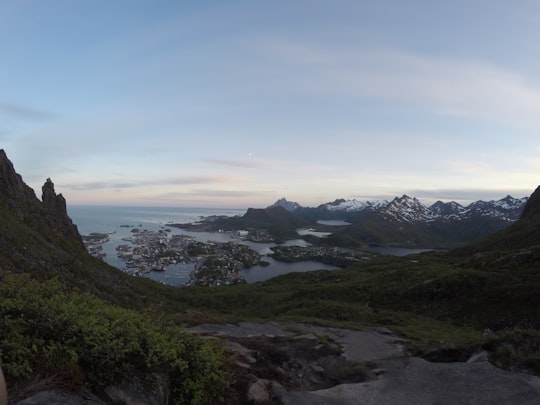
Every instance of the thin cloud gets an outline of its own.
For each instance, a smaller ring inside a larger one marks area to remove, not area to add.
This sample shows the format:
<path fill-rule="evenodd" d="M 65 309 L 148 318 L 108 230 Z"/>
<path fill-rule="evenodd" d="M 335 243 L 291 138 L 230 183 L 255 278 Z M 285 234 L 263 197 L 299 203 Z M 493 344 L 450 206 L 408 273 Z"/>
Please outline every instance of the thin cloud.
<path fill-rule="evenodd" d="M 402 104 L 402 108 L 409 109 L 413 107 L 443 115 L 505 122 L 517 127 L 540 127 L 540 84 L 525 76 L 495 65 L 481 61 L 447 58 L 393 50 L 385 51 L 350 52 L 328 49 L 305 43 L 292 44 L 288 41 L 272 40 L 263 40 L 256 43 L 261 62 L 260 73 L 287 68 L 287 72 L 302 72 L 277 76 L 273 81 L 269 79 L 261 82 L 267 91 L 281 91 L 290 93 L 321 94 L 383 100 Z"/>
<path fill-rule="evenodd" d="M 152 196 L 152 198 L 175 199 L 193 197 L 207 197 L 211 199 L 214 198 L 228 198 L 247 197 L 251 197 L 255 195 L 259 196 L 260 195 L 257 191 L 235 190 L 228 190 L 206 189 L 198 189 L 194 190 L 164 193 Z"/>
<path fill-rule="evenodd" d="M 62 187 L 67 189 L 83 191 L 93 190 L 112 189 L 116 190 L 143 187 L 165 186 L 176 185 L 194 185 L 218 183 L 225 183 L 230 181 L 230 179 L 224 176 L 187 176 L 183 177 L 163 178 L 148 179 L 125 182 L 121 181 L 101 182 L 93 182 L 73 183 L 63 184 Z"/>
<path fill-rule="evenodd" d="M 46 111 L 40 110 L 25 106 L 9 103 L 4 102 L 0 102 L 0 113 L 14 118 L 31 121 L 44 121 L 49 120 L 55 118 L 55 114 Z"/>
<path fill-rule="evenodd" d="M 225 166 L 239 167 L 244 168 L 261 168 L 265 166 L 264 164 L 259 161 L 251 160 L 235 160 L 215 159 L 207 159 L 206 162 L 209 163 Z"/>
<path fill-rule="evenodd" d="M 255 195 L 259 196 L 261 194 L 255 190 L 224 190 L 202 189 L 197 189 L 192 192 L 193 195 L 215 197 L 251 197 Z"/>
<path fill-rule="evenodd" d="M 123 183 L 107 182 L 87 182 L 85 183 L 80 183 L 62 184 L 62 187 L 69 190 L 86 191 L 108 189 L 123 189 L 137 187 L 143 185 L 139 183 L 131 183 L 127 182 Z"/>

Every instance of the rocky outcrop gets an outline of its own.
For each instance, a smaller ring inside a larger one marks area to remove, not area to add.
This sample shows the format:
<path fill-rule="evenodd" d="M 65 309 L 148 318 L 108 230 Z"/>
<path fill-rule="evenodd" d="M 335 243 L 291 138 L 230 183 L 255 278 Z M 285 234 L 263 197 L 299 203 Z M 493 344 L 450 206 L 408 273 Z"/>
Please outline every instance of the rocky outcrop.
<path fill-rule="evenodd" d="M 19 219 L 27 219 L 28 213 L 39 208 L 39 202 L 33 190 L 23 182 L 22 177 L 16 173 L 12 163 L 8 158 L 4 150 L 0 148 L 0 203 L 15 213 Z"/>
<path fill-rule="evenodd" d="M 103 395 L 100 399 L 94 394 L 88 391 L 83 390 L 82 392 L 67 391 L 60 388 L 56 388 L 40 391 L 21 400 L 16 400 L 9 403 L 15 405 L 62 405 L 66 404 L 73 405 L 108 405 L 112 404 L 123 405 L 165 405 L 169 404 L 169 379 L 165 374 L 151 373 L 151 374 L 140 376 L 132 376 L 125 379 L 122 383 L 105 387 Z"/>
<path fill-rule="evenodd" d="M 529 198 L 523 210 L 521 218 L 526 218 L 530 219 L 540 214 L 540 185 L 537 188 Z"/>
<path fill-rule="evenodd" d="M 76 227 L 68 215 L 67 211 L 65 198 L 60 194 L 55 193 L 54 185 L 50 178 L 48 178 L 42 188 L 42 203 L 46 218 L 48 224 L 64 236 L 77 239 L 82 242 L 81 236 Z"/>
<path fill-rule="evenodd" d="M 187 330 L 193 333 L 207 335 L 227 341 L 227 347 L 231 354 L 234 387 L 239 394 L 238 398 L 227 398 L 229 404 L 336 405 L 383 405 L 482 404 L 531 405 L 540 403 L 540 378 L 530 375 L 500 370 L 488 362 L 489 354 L 485 352 L 476 353 L 465 362 L 434 363 L 417 357 L 412 357 L 406 352 L 402 341 L 389 330 L 381 327 L 366 328 L 360 331 L 303 324 L 288 325 L 287 331 L 275 323 L 267 324 L 242 323 L 238 325 L 201 325 Z"/>
<path fill-rule="evenodd" d="M 49 240 L 54 236 L 51 232 L 59 236 L 75 240 L 83 247 L 83 242 L 77 228 L 67 214 L 65 198 L 60 194 L 56 195 L 53 182 L 48 178 L 42 189 L 42 202 L 37 198 L 33 190 L 25 184 L 22 178 L 15 170 L 12 163 L 8 158 L 4 150 L 0 148 L 0 205 L 6 208 L 15 214 L 17 218 L 41 233 L 42 237 Z"/>

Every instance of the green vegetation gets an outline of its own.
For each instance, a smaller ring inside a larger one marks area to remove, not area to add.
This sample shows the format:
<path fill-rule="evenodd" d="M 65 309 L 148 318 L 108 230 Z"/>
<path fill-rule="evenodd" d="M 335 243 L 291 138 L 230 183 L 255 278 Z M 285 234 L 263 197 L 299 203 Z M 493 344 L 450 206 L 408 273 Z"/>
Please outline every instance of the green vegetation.
<path fill-rule="evenodd" d="M 173 224 L 169 225 L 184 229 L 206 231 L 215 231 L 223 230 L 227 231 L 250 230 L 250 239 L 257 242 L 269 242 L 273 241 L 279 243 L 289 239 L 293 239 L 299 237 L 295 229 L 312 224 L 314 221 L 295 216 L 282 207 L 272 207 L 274 208 L 258 209 L 251 208 L 241 217 L 237 216 L 233 217 L 217 217 L 212 221 L 206 221 L 202 223 L 190 224 Z"/>
<path fill-rule="evenodd" d="M 182 332 L 177 326 L 155 322 L 153 317 L 108 304 L 92 295 L 68 290 L 57 280 L 38 282 L 22 275 L 3 274 L 0 279 L 0 352 L 3 368 L 8 378 L 21 380 L 52 375 L 72 387 L 85 383 L 97 388 L 120 381 L 130 373 L 160 372 L 169 377 L 171 383 L 173 404 L 209 404 L 216 400 L 226 387 L 225 358 L 220 348 L 212 342 L 197 339 Z"/>
<path fill-rule="evenodd" d="M 272 257 L 276 260 L 286 262 L 294 262 L 310 260 L 335 266 L 344 267 L 361 261 L 368 260 L 374 256 L 373 254 L 364 249 L 359 249 L 318 246 L 310 246 L 306 247 L 300 246 L 292 246 L 278 245 L 270 248 L 273 252 Z"/>
<path fill-rule="evenodd" d="M 8 378 L 17 380 L 55 373 L 73 385 L 85 383 L 99 385 L 119 379 L 126 373 L 160 370 L 175 381 L 177 403 L 208 402 L 217 397 L 226 385 L 226 368 L 222 354 L 213 344 L 181 334 L 181 325 L 205 322 L 272 321 L 297 321 L 359 329 L 369 325 L 384 325 L 403 337 L 413 353 L 435 360 L 464 360 L 476 350 L 485 349 L 490 351 L 494 363 L 502 367 L 540 372 L 539 294 L 540 286 L 540 245 L 535 227 L 530 224 L 518 224 L 486 241 L 451 252 L 434 252 L 400 258 L 384 257 L 361 261 L 342 270 L 293 273 L 255 284 L 208 288 L 201 287 L 175 288 L 162 285 L 143 278 L 132 278 L 65 244 L 65 250 L 43 243 L 42 238 L 7 215 L 1 223 L 11 231 L 2 234 L 10 239 L 11 249 L 3 251 L 2 259 L 7 266 L 19 263 L 12 271 L 3 271 L 0 290 L 0 355 Z M 33 255 L 20 262 L 23 251 L 39 252 L 40 256 Z M 23 267 L 28 276 L 10 274 L 17 268 Z M 204 385 L 215 388 L 201 390 Z M 75 258 L 69 251 L 78 252 Z"/>
<path fill-rule="evenodd" d="M 350 226 L 332 228 L 333 234 L 326 238 L 321 238 L 320 243 L 331 246 L 358 247 L 369 245 L 396 246 L 414 248 L 454 248 L 465 244 L 506 227 L 509 223 L 501 219 L 484 216 L 474 216 L 466 220 L 450 222 L 441 220 L 437 220 L 429 222 L 420 222 L 408 223 L 386 218 L 382 218 L 376 215 L 362 217 L 360 221 L 353 222 Z M 317 226 L 318 231 L 328 229 Z"/>
<path fill-rule="evenodd" d="M 479 349 L 489 350 L 493 363 L 501 367 L 540 373 L 540 194 L 539 190 L 530 199 L 538 206 L 526 208 L 523 220 L 483 241 L 449 252 L 426 253 L 414 256 L 362 260 L 342 270 L 290 274 L 254 284 L 207 288 L 203 287 L 173 288 L 142 278 L 131 277 L 86 254 L 82 242 L 51 226 L 55 221 L 45 221 L 35 197 L 25 199 L 17 195 L 4 204 L 0 192 L 0 359 L 9 382 L 22 384 L 52 375 L 72 387 L 86 385 L 98 389 L 129 376 L 157 372 L 167 376 L 171 383 L 173 402 L 179 404 L 213 404 L 228 386 L 227 366 L 224 354 L 217 344 L 181 333 L 184 325 L 206 322 L 279 321 L 284 324 L 294 321 L 358 329 L 370 325 L 385 325 L 404 338 L 412 352 L 433 360 L 463 360 Z M 295 229 L 304 224 L 282 208 L 262 210 L 249 210 L 244 217 L 221 223 L 235 229 L 264 226 L 278 239 L 296 235 Z M 337 237 L 340 245 L 356 245 L 358 235 L 344 232 Z M 399 236 L 414 241 L 426 236 L 420 230 L 408 228 Z M 259 259 L 243 251 L 230 251 L 238 261 Z M 192 254 L 207 254 L 207 248 L 199 244 L 192 244 Z M 346 374 L 358 374 L 359 366 L 351 365 Z M 380 229 L 378 234 L 392 237 L 390 229 Z M 337 239 L 323 238 L 324 243 L 337 243 Z M 364 244 L 372 236 L 363 235 Z"/>
<path fill-rule="evenodd" d="M 532 249 L 527 256 L 528 263 L 522 257 L 519 266 L 500 260 L 512 255 L 508 252 L 503 255 L 493 253 L 492 262 L 485 262 L 486 257 L 491 258 L 492 251 L 476 253 L 484 258 L 481 266 L 460 251 L 447 253 L 428 253 L 402 258 L 381 258 L 363 262 L 341 270 L 289 274 L 256 284 L 214 289 L 210 294 L 198 287 L 180 291 L 170 299 L 189 307 L 195 307 L 220 321 L 263 320 L 297 321 L 356 328 L 372 325 L 385 325 L 405 338 L 414 353 L 436 360 L 465 360 L 476 350 L 485 349 L 495 352 L 493 360 L 506 367 L 520 367 L 536 372 L 538 367 L 523 358 L 536 359 L 540 354 L 540 340 L 536 331 L 540 325 L 540 308 L 539 304 L 540 278 L 537 259 L 540 255 L 540 249 Z M 514 350 L 505 356 L 508 360 L 496 360 L 501 354 L 495 353 L 502 342 L 510 342 Z M 527 334 L 529 344 L 518 346 L 509 337 L 512 333 Z"/>
<path fill-rule="evenodd" d="M 503 332 L 489 337 L 486 347 L 492 354 L 492 360 L 496 366 L 506 369 L 517 370 L 525 370 L 538 375 L 540 374 L 540 332 L 537 330 L 527 330 L 517 329 Z"/>

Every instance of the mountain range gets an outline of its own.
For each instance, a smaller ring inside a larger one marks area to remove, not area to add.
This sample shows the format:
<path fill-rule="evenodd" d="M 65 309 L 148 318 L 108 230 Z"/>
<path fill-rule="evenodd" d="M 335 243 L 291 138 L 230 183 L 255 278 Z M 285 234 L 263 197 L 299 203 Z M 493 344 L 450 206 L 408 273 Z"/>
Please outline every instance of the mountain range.
<path fill-rule="evenodd" d="M 332 235 L 325 242 L 331 244 L 353 246 L 369 244 L 380 245 L 397 245 L 407 247 L 438 248 L 448 248 L 466 244 L 506 227 L 519 219 L 528 200 L 528 197 L 516 198 L 509 195 L 499 200 L 487 201 L 479 200 L 465 206 L 454 201 L 448 202 L 437 201 L 429 207 L 414 197 L 404 195 L 389 201 L 364 201 L 339 199 L 313 207 L 304 207 L 297 203 L 281 198 L 268 208 L 282 207 L 290 212 L 292 216 L 314 220 L 338 219 L 347 221 L 352 225 L 345 227 L 331 227 Z"/>
<path fill-rule="evenodd" d="M 41 201 L 23 181 L 0 149 L 0 351 L 0 362 L 7 380 L 11 404 L 95 403 L 100 404 L 248 404 L 247 394 L 259 385 L 268 386 L 280 378 L 280 392 L 296 398 L 305 387 L 288 385 L 289 377 L 329 369 L 328 352 L 341 355 L 340 346 L 319 327 L 330 326 L 348 340 L 350 330 L 335 327 L 372 329 L 384 335 L 394 332 L 407 350 L 403 358 L 394 356 L 381 367 L 370 360 L 348 364 L 348 374 L 366 376 L 368 385 L 397 389 L 402 403 L 417 403 L 408 397 L 420 363 L 449 390 L 439 393 L 428 383 L 418 390 L 429 403 L 465 403 L 447 399 L 456 389 L 455 380 L 462 375 L 467 383 L 465 389 L 487 399 L 482 403 L 538 404 L 538 378 L 523 373 L 540 374 L 540 186 L 528 199 L 517 221 L 483 215 L 485 207 L 468 217 L 504 221 L 507 227 L 474 243 L 450 251 L 425 253 L 405 258 L 389 257 L 361 261 L 345 269 L 286 274 L 261 283 L 211 288 L 175 288 L 124 274 L 87 254 L 75 225 L 66 214 L 64 198 L 55 192 L 52 180 L 45 181 Z M 390 216 L 391 210 L 373 210 L 361 220 L 334 232 L 336 238 L 354 237 L 346 230 L 369 236 L 367 225 L 381 237 L 389 235 L 427 237 L 429 229 L 467 229 L 470 219 L 443 221 L 441 216 L 431 221 L 405 222 Z M 242 335 L 226 341 L 217 333 L 210 339 L 187 335 L 184 326 L 213 323 L 240 325 L 245 321 L 287 325 L 289 331 L 294 332 L 297 325 L 317 325 L 317 333 L 292 337 Z M 281 207 L 273 211 L 250 210 L 243 220 L 285 222 L 306 208 L 299 207 L 292 213 Z M 364 397 L 349 395 L 355 383 L 337 389 L 349 396 L 331 403 L 362 403 Z M 385 367 L 394 362 L 410 373 L 394 379 Z M 301 352 L 313 356 L 310 364 L 299 371 L 297 358 Z M 416 202 L 409 197 L 398 201 L 416 213 Z M 440 376 L 437 360 L 451 369 L 451 373 Z M 499 379 L 478 379 L 486 368 Z M 266 358 L 277 359 L 277 366 L 261 366 Z M 512 384 L 513 370 L 526 377 Z M 293 365 L 291 374 L 284 374 L 284 363 Z M 436 215 L 438 204 L 424 213 Z M 496 387 L 506 397 L 492 396 Z M 320 399 L 309 392 L 304 397 Z"/>
<path fill-rule="evenodd" d="M 428 207 L 416 198 L 405 194 L 390 201 L 385 200 L 367 201 L 336 199 L 335 201 L 322 204 L 315 208 L 305 207 L 296 202 L 289 201 L 285 198 L 281 198 L 268 208 L 280 206 L 293 213 L 310 212 L 316 212 L 325 218 L 337 216 L 344 217 L 350 217 L 368 212 L 377 213 L 388 219 L 411 223 L 422 221 L 426 222 L 440 220 L 462 220 L 477 216 L 484 216 L 502 219 L 508 221 L 516 221 L 520 216 L 529 197 L 515 198 L 509 195 L 499 200 L 484 201 L 479 200 L 465 206 L 454 201 L 448 202 L 438 201 Z"/>

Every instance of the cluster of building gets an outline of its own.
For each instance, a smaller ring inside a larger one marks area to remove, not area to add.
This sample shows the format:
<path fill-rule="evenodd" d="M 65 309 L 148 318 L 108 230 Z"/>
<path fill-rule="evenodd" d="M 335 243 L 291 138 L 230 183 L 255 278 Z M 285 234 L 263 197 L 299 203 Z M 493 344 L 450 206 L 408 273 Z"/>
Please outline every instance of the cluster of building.
<path fill-rule="evenodd" d="M 202 246 L 195 246 L 199 253 L 201 249 L 205 249 L 204 260 L 201 260 L 196 268 L 192 278 L 194 284 L 205 286 L 212 286 L 227 285 L 245 283 L 245 281 L 239 274 L 240 270 L 253 266 L 259 263 L 260 259 L 260 255 L 252 249 L 245 245 L 228 242 L 226 243 L 207 243 Z"/>
<path fill-rule="evenodd" d="M 194 263 L 189 284 L 194 285 L 209 286 L 229 285 L 246 282 L 239 273 L 242 269 L 251 267 L 260 263 L 262 256 L 245 244 L 230 242 L 199 242 L 189 235 L 171 234 L 171 229 L 163 228 L 156 232 L 133 227 L 131 236 L 121 239 L 126 243 L 116 246 L 117 255 L 125 264 L 124 272 L 140 276 L 152 271 L 166 271 L 168 266 L 179 263 Z M 374 256 L 364 250 L 317 246 L 289 246 L 279 245 L 272 248 L 274 260 L 291 262 L 311 260 L 342 267 Z M 88 250 L 97 257 L 103 257 L 102 245 L 110 240 L 110 235 L 94 233 L 83 237 Z M 237 238 L 260 241 L 265 241 L 270 237 L 270 233 L 264 230 L 241 230 L 234 233 Z"/>
<path fill-rule="evenodd" d="M 142 275 L 151 271 L 165 271 L 169 265 L 181 262 L 189 262 L 190 258 L 185 253 L 188 246 L 193 241 L 192 237 L 184 235 L 173 235 L 169 237 L 168 233 L 171 230 L 150 231 L 133 228 L 131 237 L 123 238 L 123 240 L 132 244 L 121 244 L 116 247 L 118 257 L 125 261 L 125 271 L 134 275 Z"/>
<path fill-rule="evenodd" d="M 82 238 L 84 244 L 88 252 L 95 257 L 103 260 L 106 256 L 106 254 L 103 250 L 103 244 L 110 240 L 109 234 L 99 233 L 92 233 L 88 235 L 83 235 Z"/>
<path fill-rule="evenodd" d="M 238 243 L 198 242 L 188 235 L 170 234 L 170 229 L 165 228 L 158 231 L 152 231 L 144 229 L 135 228 L 131 230 L 132 235 L 122 239 L 123 243 L 116 246 L 117 257 L 123 261 L 125 266 L 122 270 L 127 273 L 137 276 L 142 276 L 152 271 L 166 271 L 169 266 L 179 263 L 195 263 L 189 284 L 207 286 L 232 285 L 230 284 L 246 283 L 239 273 L 242 269 L 258 264 L 260 260 L 260 255 L 249 247 Z M 105 255 L 102 245 L 110 240 L 109 234 L 92 234 L 84 237 L 88 251 L 103 259 Z M 101 256 L 95 252 L 102 252 Z"/>
<path fill-rule="evenodd" d="M 317 261 L 323 263 L 342 267 L 365 260 L 371 259 L 374 255 L 362 249 L 342 248 L 338 247 L 312 246 L 283 246 L 279 245 L 271 248 L 273 252 L 272 256 L 276 260 L 288 262 L 295 262 L 309 260 Z"/>

